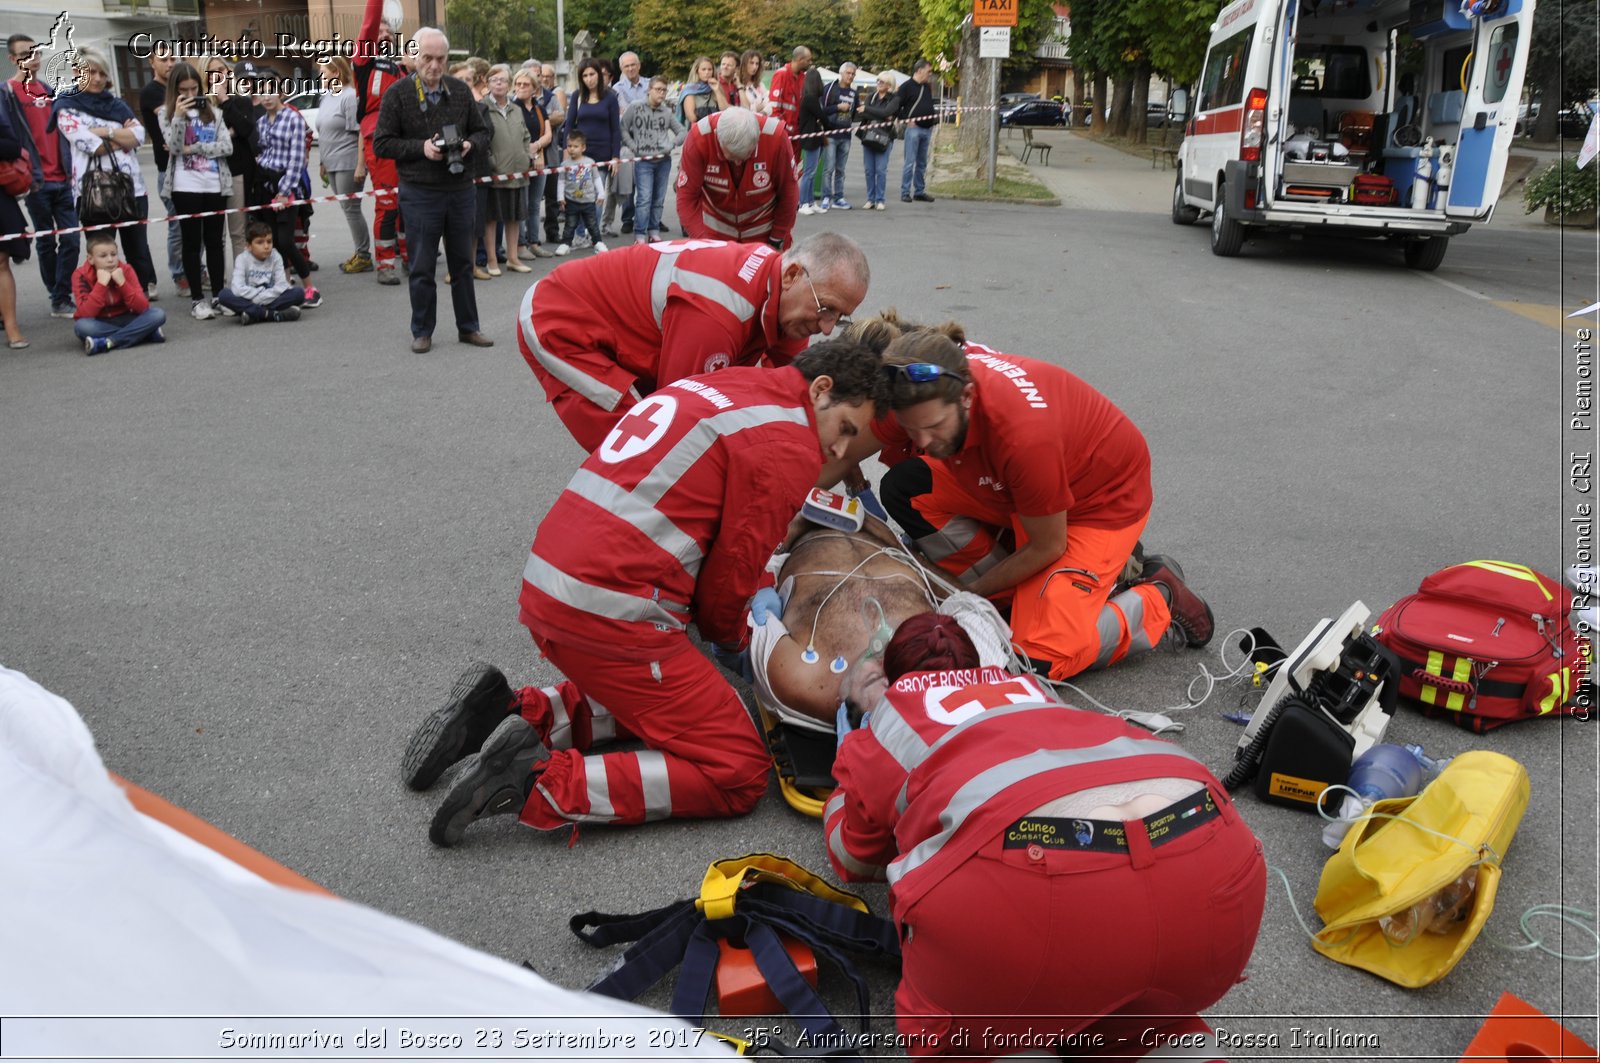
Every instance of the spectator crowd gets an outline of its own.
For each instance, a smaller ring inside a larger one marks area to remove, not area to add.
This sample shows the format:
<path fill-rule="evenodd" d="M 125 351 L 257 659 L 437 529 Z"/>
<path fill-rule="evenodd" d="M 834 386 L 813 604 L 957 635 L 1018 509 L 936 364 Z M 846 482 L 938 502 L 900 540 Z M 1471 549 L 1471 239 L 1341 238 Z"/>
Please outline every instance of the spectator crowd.
<path fill-rule="evenodd" d="M 891 74 L 864 78 L 847 58 L 829 80 L 803 45 L 767 77 L 767 61 L 755 50 L 698 56 L 675 92 L 667 71 L 647 76 L 636 53 L 581 61 L 565 86 L 555 65 L 531 59 L 514 65 L 473 57 L 428 72 L 421 44 L 447 58 L 449 44 L 438 30 L 419 29 L 408 52 L 372 1 L 352 59 L 334 55 L 319 64 L 326 88 L 312 128 L 284 96 L 271 70 L 214 56 L 181 62 L 157 48 L 135 109 L 109 89 L 113 68 L 104 55 L 82 47 L 71 56 L 77 84 L 58 92 L 39 78 L 40 50 L 31 35 L 16 32 L 7 41 L 14 74 L 0 89 L 0 162 L 32 170 L 24 193 L 0 198 L 0 233 L 39 232 L 0 244 L 0 312 L 11 349 L 28 346 L 18 321 L 13 265 L 35 254 L 53 317 L 71 320 L 89 355 L 164 338 L 165 313 L 157 306 L 167 277 L 195 320 L 290 321 L 323 304 L 309 242 L 315 167 L 323 194 L 336 193 L 354 250 L 337 268 L 395 286 L 409 273 L 414 350 L 430 350 L 441 243 L 460 340 L 482 347 L 493 343 L 479 328 L 473 284 L 535 271 L 538 260 L 684 236 L 790 245 L 795 216 L 861 208 L 885 211 L 894 143 L 902 139 L 901 202 L 929 202 L 925 165 L 938 103 L 926 60 L 898 86 Z M 147 144 L 155 159 L 154 195 L 171 221 L 157 234 L 139 153 Z M 676 233 L 665 219 L 668 188 L 676 188 Z M 140 223 L 82 233 L 79 228 L 129 220 Z M 672 157 L 684 146 L 675 182 Z M 849 181 L 854 153 L 861 178 Z"/>

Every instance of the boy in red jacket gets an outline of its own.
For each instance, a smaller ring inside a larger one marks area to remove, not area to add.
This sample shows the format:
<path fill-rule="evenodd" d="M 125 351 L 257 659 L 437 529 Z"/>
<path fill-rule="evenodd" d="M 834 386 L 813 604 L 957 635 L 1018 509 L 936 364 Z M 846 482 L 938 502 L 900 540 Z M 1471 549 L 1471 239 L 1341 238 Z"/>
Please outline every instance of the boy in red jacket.
<path fill-rule="evenodd" d="M 98 231 L 87 236 L 87 259 L 73 274 L 72 289 L 76 305 L 74 332 L 83 341 L 87 356 L 119 348 L 130 347 L 146 341 L 166 342 L 162 327 L 167 319 L 163 310 L 151 307 L 142 286 L 130 266 L 119 260 L 116 239 L 111 231 Z"/>

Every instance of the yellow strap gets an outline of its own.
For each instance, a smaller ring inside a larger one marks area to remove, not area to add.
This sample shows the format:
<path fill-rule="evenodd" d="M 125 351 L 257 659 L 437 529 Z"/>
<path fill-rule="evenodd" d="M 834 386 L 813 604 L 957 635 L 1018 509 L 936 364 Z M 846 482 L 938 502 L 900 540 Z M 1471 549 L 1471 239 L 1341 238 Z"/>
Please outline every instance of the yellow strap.
<path fill-rule="evenodd" d="M 1554 596 L 1546 587 L 1544 581 L 1539 574 L 1527 566 L 1502 561 L 1486 560 L 1479 560 L 1465 563 L 1467 566 L 1480 568 L 1501 575 L 1534 583 L 1540 590 L 1546 601 L 1554 601 Z"/>
<path fill-rule="evenodd" d="M 1438 676 L 1442 674 L 1443 658 L 1442 651 L 1429 651 L 1424 671 L 1429 675 Z M 1431 705 L 1436 705 L 1438 690 L 1424 680 L 1421 685 L 1420 699 L 1425 703 Z"/>
<path fill-rule="evenodd" d="M 1464 657 L 1459 657 L 1453 670 L 1452 678 L 1457 681 L 1466 681 L 1470 679 L 1471 673 L 1471 660 Z M 1453 692 L 1448 695 L 1445 707 L 1451 711 L 1460 711 L 1464 703 L 1464 697 L 1461 693 Z"/>
<path fill-rule="evenodd" d="M 865 914 L 870 914 L 870 907 L 858 896 L 838 888 L 788 858 L 768 853 L 760 853 L 713 862 L 708 868 L 696 905 L 709 920 L 729 918 L 733 915 L 738 892 L 746 883 L 775 882 L 829 901 L 855 908 Z"/>

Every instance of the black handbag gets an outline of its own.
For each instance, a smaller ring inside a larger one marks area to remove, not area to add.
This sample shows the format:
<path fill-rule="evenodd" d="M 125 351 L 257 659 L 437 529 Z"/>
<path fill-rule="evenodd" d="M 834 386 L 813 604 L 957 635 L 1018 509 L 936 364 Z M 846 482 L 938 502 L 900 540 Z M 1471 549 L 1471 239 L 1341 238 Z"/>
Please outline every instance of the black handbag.
<path fill-rule="evenodd" d="M 115 165 L 108 153 L 91 157 L 80 184 L 77 206 L 80 221 L 87 225 L 113 223 L 133 220 L 138 216 L 133 178 Z"/>
<path fill-rule="evenodd" d="M 859 130 L 857 136 L 866 147 L 878 150 L 886 150 L 893 144 L 894 134 L 888 125 L 873 125 Z"/>

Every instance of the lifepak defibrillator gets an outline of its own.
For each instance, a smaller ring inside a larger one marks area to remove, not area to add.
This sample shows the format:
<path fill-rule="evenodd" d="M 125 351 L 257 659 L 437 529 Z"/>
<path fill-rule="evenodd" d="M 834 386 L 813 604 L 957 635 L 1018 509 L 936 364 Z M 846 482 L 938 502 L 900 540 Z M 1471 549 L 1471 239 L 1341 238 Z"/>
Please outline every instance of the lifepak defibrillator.
<path fill-rule="evenodd" d="M 1262 665 L 1274 671 L 1272 682 L 1239 741 L 1233 766 L 1222 781 L 1230 791 L 1254 781 L 1257 795 L 1264 801 L 1314 811 L 1325 788 L 1345 782 L 1354 759 L 1381 740 L 1398 699 L 1398 664 L 1392 653 L 1373 639 L 1365 630 L 1370 613 L 1365 605 L 1357 600 L 1337 619 L 1323 619 L 1292 653 L 1286 655 L 1268 633 L 1255 628 L 1242 646 Z"/>

